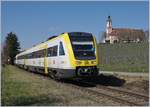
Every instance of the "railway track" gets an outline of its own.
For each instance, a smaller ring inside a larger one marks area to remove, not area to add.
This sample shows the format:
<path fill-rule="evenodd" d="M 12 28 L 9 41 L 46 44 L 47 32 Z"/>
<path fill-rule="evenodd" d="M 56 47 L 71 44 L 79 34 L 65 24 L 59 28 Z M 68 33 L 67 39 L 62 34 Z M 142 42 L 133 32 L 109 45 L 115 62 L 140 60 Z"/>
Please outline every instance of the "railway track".
<path fill-rule="evenodd" d="M 70 80 L 69 85 L 68 82 L 60 81 L 62 82 L 68 86 L 68 85 L 74 88 L 75 88 L 84 92 L 86 92 L 92 95 L 94 95 L 98 97 L 104 97 L 114 101 L 114 102 L 118 102 L 120 105 L 131 106 L 147 106 L 148 104 L 149 97 L 147 95 L 143 95 L 138 93 L 132 92 L 119 88 L 105 86 L 99 85 L 97 85 L 91 82 L 82 81 L 78 80 L 80 81 L 71 81 Z M 48 77 L 47 77 L 47 78 L 51 79 Z"/>
<path fill-rule="evenodd" d="M 90 94 L 94 95 L 98 97 L 104 97 L 114 101 L 115 102 L 119 102 L 116 104 L 121 104 L 117 106 L 123 105 L 126 106 L 148 106 L 149 98 L 147 95 L 145 95 L 133 92 L 119 88 L 110 87 L 106 86 L 97 85 L 93 83 L 89 82 L 81 81 L 72 81 L 68 82 L 62 81 L 58 81 L 61 82 L 65 85 L 70 86 L 77 89 Z M 47 76 L 48 77 L 42 77 L 45 78 L 52 79 Z"/>
<path fill-rule="evenodd" d="M 148 99 L 150 98 L 144 95 L 139 94 L 131 92 L 130 92 L 123 90 L 113 88 L 107 87 L 98 86 L 98 88 L 94 89 L 99 92 L 106 93 L 111 96 L 115 97 L 116 100 L 116 98 L 119 99 L 124 100 L 124 102 L 126 102 L 136 105 L 140 106 L 147 105 L 148 105 Z"/>
<path fill-rule="evenodd" d="M 149 97 L 149 96 L 143 94 L 135 93 L 137 92 L 132 92 L 122 88 L 110 87 L 103 86 L 105 87 L 101 86 L 97 86 L 100 88 L 105 88 L 106 90 L 110 90 L 117 91 L 119 93 L 127 94 L 133 96 L 134 96 L 138 98 L 142 98 L 148 101 Z"/>
<path fill-rule="evenodd" d="M 122 105 L 131 106 L 147 106 L 148 104 L 149 97 L 145 95 L 140 94 L 133 92 L 132 92 L 122 89 L 111 87 L 104 86 L 98 85 L 94 87 L 95 84 L 87 82 L 81 81 L 73 81 L 73 84 L 68 84 L 74 88 L 81 90 L 85 92 L 87 92 L 91 94 L 96 95 L 97 97 L 101 96 L 106 97 L 109 99 L 119 103 Z M 82 83 L 83 87 L 77 85 L 81 85 Z M 89 86 L 91 87 L 86 87 Z"/>

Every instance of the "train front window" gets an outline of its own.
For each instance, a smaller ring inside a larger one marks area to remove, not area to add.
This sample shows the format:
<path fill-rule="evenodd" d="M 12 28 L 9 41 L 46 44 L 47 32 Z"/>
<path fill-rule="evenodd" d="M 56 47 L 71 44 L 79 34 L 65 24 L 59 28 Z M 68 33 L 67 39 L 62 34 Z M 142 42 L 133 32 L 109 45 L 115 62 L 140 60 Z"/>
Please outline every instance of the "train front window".
<path fill-rule="evenodd" d="M 73 47 L 75 50 L 82 51 L 91 51 L 94 47 L 93 46 L 93 42 L 72 42 Z"/>
<path fill-rule="evenodd" d="M 71 35 L 69 35 L 71 42 L 74 53 L 76 59 L 84 60 L 88 59 L 86 60 L 91 59 L 96 59 L 95 54 L 95 49 L 93 41 L 93 36 L 91 34 L 87 33 L 68 33 Z"/>

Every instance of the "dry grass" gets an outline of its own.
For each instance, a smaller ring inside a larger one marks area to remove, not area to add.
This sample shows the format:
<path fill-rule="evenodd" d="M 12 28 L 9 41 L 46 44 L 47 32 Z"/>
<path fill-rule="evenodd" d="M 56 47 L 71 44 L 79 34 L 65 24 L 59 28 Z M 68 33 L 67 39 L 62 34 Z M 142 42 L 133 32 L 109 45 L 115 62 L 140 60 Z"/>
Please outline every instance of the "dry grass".
<path fill-rule="evenodd" d="M 100 105 L 99 103 L 94 100 L 93 99 L 91 96 L 85 96 L 85 94 L 78 90 L 70 88 L 72 87 L 67 87 L 61 83 L 59 83 L 48 78 L 49 77 L 42 76 L 38 74 L 34 74 L 20 69 L 14 66 L 10 66 L 10 65 L 2 69 L 2 105 L 12 105 L 16 106 L 31 105 L 37 105 L 52 106 L 57 105 L 55 106 L 66 105 Z"/>

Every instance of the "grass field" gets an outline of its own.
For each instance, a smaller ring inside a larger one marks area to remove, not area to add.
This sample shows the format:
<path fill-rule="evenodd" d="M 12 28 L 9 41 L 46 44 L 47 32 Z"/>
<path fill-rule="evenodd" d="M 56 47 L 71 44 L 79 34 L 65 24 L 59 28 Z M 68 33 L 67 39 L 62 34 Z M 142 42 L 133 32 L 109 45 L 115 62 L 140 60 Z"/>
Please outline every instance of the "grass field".
<path fill-rule="evenodd" d="M 113 71 L 117 71 L 140 72 L 148 72 L 149 70 L 149 44 L 148 42 L 144 42 L 142 43 L 126 43 L 108 44 L 100 44 L 98 45 L 99 53 L 99 62 L 100 62 L 99 66 L 100 70 Z"/>
<path fill-rule="evenodd" d="M 1 100 L 2 106 L 110 106 L 117 105 L 119 104 L 114 102 L 109 99 L 110 98 L 105 98 L 102 96 L 97 97 L 89 93 L 80 90 L 69 86 L 69 85 L 59 82 L 57 82 L 45 76 L 33 73 L 20 69 L 14 66 L 8 65 L 3 68 L 2 69 L 1 82 L 2 86 L 1 87 L 1 91 L 2 95 L 1 96 Z M 122 80 L 113 76 L 101 76 L 101 80 L 98 79 L 97 81 L 107 83 L 107 81 L 109 85 L 112 84 L 112 85 L 116 82 L 118 85 L 118 81 L 122 81 Z M 142 80 L 142 78 L 139 79 L 133 78 L 124 77 L 123 81 L 124 80 L 129 82 L 126 83 L 130 84 L 126 86 L 131 90 L 135 88 L 135 82 L 131 82 L 132 81 L 136 81 L 139 85 L 139 80 Z M 148 83 L 142 82 L 142 83 L 144 87 L 148 87 Z M 141 85 L 137 87 L 141 90 L 146 88 L 144 88 L 143 89 Z M 131 88 L 130 82 L 133 84 Z M 111 81 L 108 81 L 108 77 L 109 79 Z M 145 89 L 148 90 L 148 88 Z"/>
<path fill-rule="evenodd" d="M 4 68 L 2 68 L 2 95 L 1 97 L 3 106 L 35 106 L 39 105 L 44 106 L 55 106 L 79 105 L 100 105 L 99 103 L 94 101 L 92 96 L 89 96 L 82 92 L 78 90 L 74 89 L 70 87 L 67 87 L 61 83 L 59 83 L 50 79 L 47 77 L 22 70 L 14 66 L 9 65 Z"/>
<path fill-rule="evenodd" d="M 50 105 L 54 105 L 57 102 L 59 102 L 59 98 L 58 100 L 52 93 L 50 98 L 45 95 L 47 90 L 42 88 L 45 84 L 46 85 L 48 84 L 41 78 L 37 76 L 32 74 L 33 73 L 28 73 L 24 71 L 19 69 L 12 66 L 8 66 L 2 70 L 2 105 L 32 105 L 37 104 L 38 106 L 38 102 L 42 102 L 42 104 L 47 104 L 47 101 Z M 50 85 L 49 87 L 46 88 L 50 88 Z M 52 86 L 51 88 L 53 88 Z"/>

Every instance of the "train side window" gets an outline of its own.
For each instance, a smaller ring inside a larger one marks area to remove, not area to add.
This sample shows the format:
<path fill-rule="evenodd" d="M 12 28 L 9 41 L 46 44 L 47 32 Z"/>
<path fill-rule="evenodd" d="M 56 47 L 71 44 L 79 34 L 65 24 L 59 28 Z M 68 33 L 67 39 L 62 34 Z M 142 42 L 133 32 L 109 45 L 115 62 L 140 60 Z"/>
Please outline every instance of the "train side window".
<path fill-rule="evenodd" d="M 32 59 L 32 53 L 30 53 L 30 59 Z"/>
<path fill-rule="evenodd" d="M 38 51 L 38 58 L 40 58 L 40 51 Z"/>
<path fill-rule="evenodd" d="M 42 56 L 42 50 L 38 50 L 40 51 L 37 51 L 38 57 L 39 58 L 43 57 Z"/>
<path fill-rule="evenodd" d="M 42 50 L 40 50 L 39 53 L 39 58 L 43 57 L 42 56 Z"/>
<path fill-rule="evenodd" d="M 41 58 L 43 53 L 42 54 L 42 50 L 39 51 L 40 55 L 40 59 Z"/>
<path fill-rule="evenodd" d="M 30 52 L 29 54 L 29 59 L 33 58 L 32 57 L 32 54 Z"/>
<path fill-rule="evenodd" d="M 35 52 L 33 52 L 33 58 L 35 58 Z"/>
<path fill-rule="evenodd" d="M 26 53 L 24 56 L 24 59 L 26 59 Z"/>
<path fill-rule="evenodd" d="M 32 58 L 30 56 L 30 52 L 28 55 L 28 59 Z"/>
<path fill-rule="evenodd" d="M 42 57 L 45 57 L 45 49 L 43 49 L 42 52 Z"/>
<path fill-rule="evenodd" d="M 54 46 L 47 49 L 47 57 L 57 56 L 57 52 L 58 48 L 57 50 L 58 46 Z"/>
<path fill-rule="evenodd" d="M 47 51 L 47 57 L 50 57 L 51 55 L 51 48 L 48 48 Z"/>
<path fill-rule="evenodd" d="M 30 53 L 30 57 L 32 60 L 33 56 L 33 53 Z"/>
<path fill-rule="evenodd" d="M 37 58 L 41 57 L 40 56 L 40 52 L 38 50 L 37 52 Z"/>
<path fill-rule="evenodd" d="M 57 52 L 58 48 L 57 50 L 58 46 L 54 46 L 53 48 L 52 46 L 52 56 L 57 56 Z"/>
<path fill-rule="evenodd" d="M 36 51 L 35 54 L 35 58 L 38 58 L 38 51 Z"/>
<path fill-rule="evenodd" d="M 25 59 L 28 59 L 27 54 L 25 55 Z"/>
<path fill-rule="evenodd" d="M 27 54 L 27 59 L 29 59 L 29 54 Z"/>
<path fill-rule="evenodd" d="M 60 42 L 59 49 L 59 55 L 65 55 L 63 46 L 62 42 Z"/>

